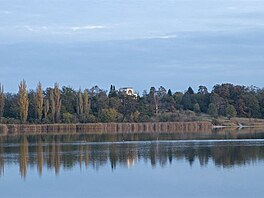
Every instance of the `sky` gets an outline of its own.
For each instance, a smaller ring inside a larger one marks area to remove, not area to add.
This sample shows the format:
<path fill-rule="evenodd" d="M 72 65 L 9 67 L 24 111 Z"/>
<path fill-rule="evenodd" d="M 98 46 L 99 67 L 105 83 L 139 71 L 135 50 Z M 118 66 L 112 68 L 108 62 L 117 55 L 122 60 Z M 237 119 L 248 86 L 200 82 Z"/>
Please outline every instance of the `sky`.
<path fill-rule="evenodd" d="M 8 92 L 17 92 L 20 79 L 26 79 L 29 89 L 34 89 L 40 80 L 44 87 L 51 86 L 56 82 L 77 89 L 91 87 L 96 85 L 107 90 L 113 83 L 117 88 L 131 86 L 140 93 L 152 86 L 170 88 L 174 91 L 184 91 L 191 85 L 196 91 L 199 85 L 205 85 L 210 89 L 216 84 L 229 82 L 234 84 L 253 85 L 264 87 L 263 81 L 264 67 L 264 0 L 119 0 L 0 0 L 0 81 Z"/>

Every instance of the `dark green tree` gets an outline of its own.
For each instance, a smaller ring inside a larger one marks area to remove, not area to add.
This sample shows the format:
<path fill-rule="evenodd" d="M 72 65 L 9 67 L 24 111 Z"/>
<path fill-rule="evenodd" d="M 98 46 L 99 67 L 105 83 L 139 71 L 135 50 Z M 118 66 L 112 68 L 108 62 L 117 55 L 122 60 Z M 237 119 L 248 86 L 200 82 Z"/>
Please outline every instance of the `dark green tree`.
<path fill-rule="evenodd" d="M 217 108 L 215 104 L 211 103 L 210 102 L 208 109 L 208 114 L 212 116 L 213 117 L 217 117 L 218 115 Z"/>
<path fill-rule="evenodd" d="M 0 122 L 2 119 L 4 111 L 5 101 L 4 88 L 2 84 L 0 82 Z"/>
<path fill-rule="evenodd" d="M 171 96 L 172 96 L 172 92 L 170 88 L 168 91 L 168 95 Z"/>
<path fill-rule="evenodd" d="M 235 107 L 232 105 L 228 105 L 226 109 L 226 116 L 229 118 L 236 117 L 237 113 Z"/>
<path fill-rule="evenodd" d="M 197 103 L 196 103 L 193 108 L 195 113 L 200 113 L 201 112 L 200 107 L 201 106 Z"/>
<path fill-rule="evenodd" d="M 101 122 L 113 122 L 117 121 L 118 112 L 114 109 L 110 108 L 111 109 L 102 109 L 99 115 Z"/>

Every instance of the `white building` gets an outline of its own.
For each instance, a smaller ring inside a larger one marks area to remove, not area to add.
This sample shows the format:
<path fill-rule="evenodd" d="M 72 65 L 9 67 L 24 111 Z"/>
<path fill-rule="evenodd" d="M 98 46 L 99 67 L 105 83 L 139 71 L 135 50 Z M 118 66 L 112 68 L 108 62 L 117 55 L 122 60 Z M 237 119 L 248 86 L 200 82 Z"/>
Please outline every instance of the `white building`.
<path fill-rule="evenodd" d="M 123 87 L 125 88 L 120 88 L 119 91 L 125 93 L 127 95 L 137 97 L 137 95 L 132 87 Z"/>

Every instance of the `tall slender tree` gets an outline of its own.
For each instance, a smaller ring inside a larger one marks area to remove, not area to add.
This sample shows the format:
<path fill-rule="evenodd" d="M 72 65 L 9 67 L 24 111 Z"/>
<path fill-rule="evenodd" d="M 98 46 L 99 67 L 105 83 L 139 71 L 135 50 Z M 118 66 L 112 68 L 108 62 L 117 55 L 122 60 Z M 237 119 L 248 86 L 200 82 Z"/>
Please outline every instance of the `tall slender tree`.
<path fill-rule="evenodd" d="M 20 112 L 20 116 L 22 123 L 25 123 L 27 121 L 28 113 L 29 101 L 28 97 L 28 93 L 26 83 L 26 81 L 24 80 L 20 82 L 19 87 L 19 100 Z"/>
<path fill-rule="evenodd" d="M 2 84 L 0 82 L 0 122 L 3 116 L 4 107 L 5 103 L 4 88 Z"/>
<path fill-rule="evenodd" d="M 56 110 L 55 109 L 56 107 L 55 102 L 54 93 L 53 89 L 51 89 L 49 94 L 50 98 L 51 106 L 51 117 L 53 124 L 55 121 L 55 114 Z"/>
<path fill-rule="evenodd" d="M 86 119 L 89 115 L 90 108 L 89 99 L 88 91 L 86 88 L 84 91 L 84 112 Z"/>
<path fill-rule="evenodd" d="M 55 83 L 54 88 L 54 94 L 55 110 L 55 120 L 57 123 L 60 122 L 60 117 L 61 103 L 60 92 L 59 88 L 59 84 L 57 83 Z"/>
<path fill-rule="evenodd" d="M 77 98 L 77 114 L 80 116 L 82 116 L 84 111 L 83 98 L 83 96 L 81 90 L 79 90 Z"/>
<path fill-rule="evenodd" d="M 50 108 L 49 98 L 46 96 L 46 98 L 44 100 L 44 118 L 46 122 L 48 119 L 48 115 Z"/>
<path fill-rule="evenodd" d="M 43 111 L 43 101 L 42 86 L 40 82 L 39 82 L 37 87 L 36 94 L 36 100 L 37 112 L 37 116 L 40 121 L 42 119 Z"/>

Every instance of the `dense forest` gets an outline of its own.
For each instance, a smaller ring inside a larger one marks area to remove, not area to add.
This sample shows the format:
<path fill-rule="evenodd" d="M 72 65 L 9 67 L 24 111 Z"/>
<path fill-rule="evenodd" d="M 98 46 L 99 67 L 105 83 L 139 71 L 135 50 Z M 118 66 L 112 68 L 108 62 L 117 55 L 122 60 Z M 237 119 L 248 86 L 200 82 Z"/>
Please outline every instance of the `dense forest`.
<path fill-rule="evenodd" d="M 162 86 L 158 88 L 151 87 L 149 91 L 144 91 L 142 95 L 128 95 L 125 91 L 116 90 L 112 84 L 109 91 L 103 90 L 96 86 L 89 89 L 81 90 L 75 90 L 70 87 L 64 86 L 60 88 L 58 83 L 55 83 L 54 87 L 50 87 L 43 89 L 41 83 L 38 83 L 36 90 L 28 90 L 24 80 L 19 83 L 19 89 L 18 93 L 4 93 L 4 86 L 0 84 L 0 113 L 1 123 L 84 123 L 107 122 L 153 122 L 158 121 L 162 122 L 171 121 L 191 121 L 198 120 L 204 117 L 216 118 L 220 116 L 228 118 L 234 117 L 257 118 L 264 118 L 264 90 L 253 86 L 249 87 L 239 85 L 227 84 L 215 85 L 210 93 L 205 86 L 199 86 L 197 93 L 190 86 L 184 93 L 180 92 L 173 93 L 170 88 L 167 90 Z"/>

